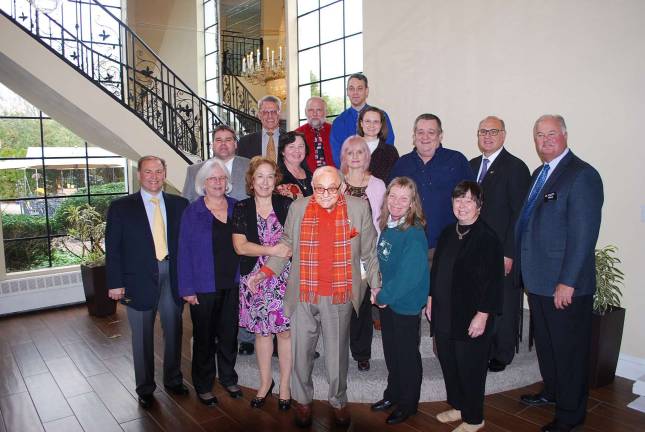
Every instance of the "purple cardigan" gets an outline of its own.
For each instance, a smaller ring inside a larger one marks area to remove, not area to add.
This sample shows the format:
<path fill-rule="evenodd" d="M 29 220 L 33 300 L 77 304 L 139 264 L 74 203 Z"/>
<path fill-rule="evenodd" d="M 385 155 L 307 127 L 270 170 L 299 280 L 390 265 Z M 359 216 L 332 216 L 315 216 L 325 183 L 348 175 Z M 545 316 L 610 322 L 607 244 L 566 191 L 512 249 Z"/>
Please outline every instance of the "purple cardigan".
<path fill-rule="evenodd" d="M 216 292 L 212 234 L 213 216 L 206 207 L 204 197 L 200 197 L 185 209 L 181 221 L 179 240 L 177 269 L 178 273 L 178 290 L 180 298 L 198 293 Z M 232 217 L 233 208 L 236 200 L 227 196 L 228 206 L 228 218 Z M 239 283 L 239 265 L 234 281 Z"/>

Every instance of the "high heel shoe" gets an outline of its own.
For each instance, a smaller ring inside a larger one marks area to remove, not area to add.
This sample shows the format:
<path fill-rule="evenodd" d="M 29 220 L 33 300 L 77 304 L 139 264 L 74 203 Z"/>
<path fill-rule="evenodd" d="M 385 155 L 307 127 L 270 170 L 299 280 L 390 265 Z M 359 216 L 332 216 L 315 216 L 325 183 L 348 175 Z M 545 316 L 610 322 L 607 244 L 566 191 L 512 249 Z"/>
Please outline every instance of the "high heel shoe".
<path fill-rule="evenodd" d="M 265 395 L 265 396 L 261 397 L 257 396 L 250 401 L 250 403 L 251 407 L 256 408 L 262 408 L 266 401 L 266 399 L 271 396 L 275 383 L 273 379 L 271 385 L 269 389 Z"/>
<path fill-rule="evenodd" d="M 291 405 L 291 399 L 283 399 L 279 398 L 278 403 L 278 409 L 281 411 L 286 411 L 290 409 Z"/>

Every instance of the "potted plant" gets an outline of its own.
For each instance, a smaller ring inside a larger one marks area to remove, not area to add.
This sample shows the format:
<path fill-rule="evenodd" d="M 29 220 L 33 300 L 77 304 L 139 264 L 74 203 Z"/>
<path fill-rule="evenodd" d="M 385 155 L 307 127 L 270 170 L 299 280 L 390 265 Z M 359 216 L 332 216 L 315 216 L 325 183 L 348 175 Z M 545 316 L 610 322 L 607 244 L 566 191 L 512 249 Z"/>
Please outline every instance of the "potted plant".
<path fill-rule="evenodd" d="M 92 206 L 88 204 L 77 206 L 72 206 L 66 209 L 66 220 L 68 227 L 68 236 L 75 240 L 73 245 L 65 244 L 65 248 L 71 253 L 79 258 L 81 262 L 81 273 L 86 301 L 90 315 L 103 316 L 114 314 L 116 309 L 116 302 L 108 297 L 108 292 L 106 280 L 104 240 L 106 224 L 102 215 Z"/>
<path fill-rule="evenodd" d="M 596 281 L 596 291 L 594 298 L 592 325 L 592 334 L 590 364 L 590 387 L 595 388 L 610 384 L 614 380 L 621 344 L 625 315 L 625 309 L 620 307 L 622 294 L 620 287 L 623 283 L 624 275 L 617 266 L 621 261 L 615 255 L 617 248 L 611 244 L 595 251 Z"/>

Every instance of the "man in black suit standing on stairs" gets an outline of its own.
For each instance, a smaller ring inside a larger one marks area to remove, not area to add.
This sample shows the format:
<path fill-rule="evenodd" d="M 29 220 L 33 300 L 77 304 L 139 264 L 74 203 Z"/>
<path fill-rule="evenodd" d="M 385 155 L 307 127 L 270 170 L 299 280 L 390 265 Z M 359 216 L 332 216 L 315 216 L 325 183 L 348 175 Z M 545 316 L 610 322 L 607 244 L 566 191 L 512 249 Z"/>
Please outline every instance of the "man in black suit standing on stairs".
<path fill-rule="evenodd" d="M 504 248 L 504 266 L 505 270 L 503 314 L 496 318 L 493 340 L 488 369 L 493 372 L 503 371 L 512 360 L 519 340 L 520 324 L 519 317 L 523 310 L 522 291 L 520 285 L 512 275 L 515 243 L 514 231 L 527 191 L 530 179 L 529 169 L 524 162 L 507 151 L 504 147 L 506 133 L 504 120 L 490 115 L 481 121 L 477 130 L 478 146 L 482 155 L 471 160 L 470 163 L 474 174 L 483 189 L 483 203 L 480 216 L 496 233 Z"/>
<path fill-rule="evenodd" d="M 281 113 L 281 101 L 277 96 L 268 95 L 261 98 L 258 102 L 258 116 L 262 125 L 262 130 L 257 132 L 246 135 L 240 139 L 238 144 L 237 155 L 251 159 L 255 156 L 265 156 L 277 162 L 277 153 L 279 138 L 282 132 L 279 128 L 280 117 Z"/>
<path fill-rule="evenodd" d="M 141 187 L 140 191 L 113 201 L 108 210 L 106 232 L 106 266 L 109 297 L 127 305 L 127 316 L 131 328 L 136 387 L 139 404 L 144 408 L 149 408 L 153 401 L 153 393 L 156 388 L 154 376 L 154 323 L 158 309 L 160 315 L 164 338 L 163 380 L 166 390 L 177 395 L 189 394 L 180 369 L 181 352 L 183 300 L 179 297 L 177 287 L 177 254 L 180 222 L 182 214 L 188 203 L 187 199 L 162 192 L 166 176 L 166 162 L 157 156 L 145 156 L 138 160 L 138 179 Z"/>

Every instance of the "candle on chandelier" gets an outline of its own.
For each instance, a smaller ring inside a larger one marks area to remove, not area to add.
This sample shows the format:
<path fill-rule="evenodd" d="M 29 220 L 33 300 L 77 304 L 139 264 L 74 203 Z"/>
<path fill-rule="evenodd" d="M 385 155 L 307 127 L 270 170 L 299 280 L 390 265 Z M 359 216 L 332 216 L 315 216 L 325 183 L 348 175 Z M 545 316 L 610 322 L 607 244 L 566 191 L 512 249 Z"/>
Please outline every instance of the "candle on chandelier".
<path fill-rule="evenodd" d="M 282 63 L 282 46 L 279 46 L 279 63 Z"/>
<path fill-rule="evenodd" d="M 244 56 L 242 59 L 242 71 L 245 75 L 246 71 L 246 59 Z"/>
<path fill-rule="evenodd" d="M 269 47 L 267 47 L 266 50 L 266 54 L 265 61 L 267 61 L 268 63 L 269 57 Z"/>
<path fill-rule="evenodd" d="M 257 64 L 260 65 L 261 63 L 260 50 L 258 47 L 257 52 Z"/>
<path fill-rule="evenodd" d="M 273 68 L 274 64 L 274 54 L 275 54 L 274 50 L 271 50 L 271 65 Z"/>

